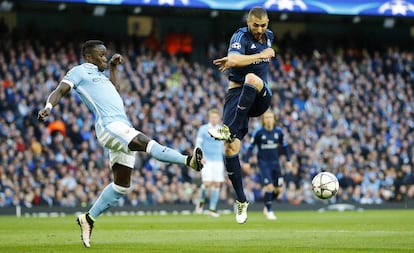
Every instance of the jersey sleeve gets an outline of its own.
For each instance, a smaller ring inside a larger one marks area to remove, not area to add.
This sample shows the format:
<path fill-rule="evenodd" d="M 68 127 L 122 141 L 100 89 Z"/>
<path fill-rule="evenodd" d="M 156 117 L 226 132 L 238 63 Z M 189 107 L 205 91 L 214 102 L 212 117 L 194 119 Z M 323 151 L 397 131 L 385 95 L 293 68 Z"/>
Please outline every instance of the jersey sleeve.
<path fill-rule="evenodd" d="M 78 66 L 69 70 L 63 78 L 62 81 L 63 82 L 71 86 L 71 88 L 76 89 L 79 84 L 80 83 L 82 78 L 80 77 L 82 76 L 81 74 L 82 70 Z"/>
<path fill-rule="evenodd" d="M 257 136 L 258 131 L 256 131 L 254 132 L 249 145 L 244 156 L 243 155 L 243 160 L 246 164 L 252 155 L 254 149 L 257 144 L 257 140 L 255 139 L 259 138 Z"/>
<path fill-rule="evenodd" d="M 289 146 L 287 142 L 284 137 L 284 133 L 283 133 L 282 129 L 278 128 L 279 140 L 279 147 L 284 155 L 285 155 L 287 160 L 290 161 L 290 155 L 291 157 Z"/>
<path fill-rule="evenodd" d="M 230 40 L 230 42 L 228 50 L 228 54 L 234 53 L 239 54 L 245 54 L 247 42 L 243 32 L 240 30 L 239 30 L 235 33 L 234 33 Z"/>

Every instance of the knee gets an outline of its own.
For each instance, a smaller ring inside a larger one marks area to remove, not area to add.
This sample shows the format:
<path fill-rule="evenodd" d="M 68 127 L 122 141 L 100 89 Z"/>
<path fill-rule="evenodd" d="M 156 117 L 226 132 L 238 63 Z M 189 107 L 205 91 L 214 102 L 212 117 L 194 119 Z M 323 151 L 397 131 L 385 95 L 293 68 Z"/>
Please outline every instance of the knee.
<path fill-rule="evenodd" d="M 245 83 L 247 83 L 255 87 L 257 91 L 260 91 L 263 87 L 263 81 L 256 75 L 252 73 L 248 73 L 245 77 Z"/>
<path fill-rule="evenodd" d="M 226 156 L 233 156 L 239 153 L 240 149 L 240 141 L 237 139 L 233 141 L 233 142 L 226 145 L 225 144 L 225 148 L 224 152 Z"/>
<path fill-rule="evenodd" d="M 125 187 L 118 185 L 114 183 L 113 182 L 112 186 L 115 191 L 121 194 L 125 195 L 127 192 L 129 188 L 130 187 Z"/>
<path fill-rule="evenodd" d="M 128 147 L 133 151 L 145 151 L 148 144 L 151 139 L 142 133 L 140 133 L 136 136 L 135 136 L 129 144 Z"/>
<path fill-rule="evenodd" d="M 264 186 L 264 190 L 267 192 L 271 192 L 275 190 L 274 186 L 272 184 L 268 184 Z"/>

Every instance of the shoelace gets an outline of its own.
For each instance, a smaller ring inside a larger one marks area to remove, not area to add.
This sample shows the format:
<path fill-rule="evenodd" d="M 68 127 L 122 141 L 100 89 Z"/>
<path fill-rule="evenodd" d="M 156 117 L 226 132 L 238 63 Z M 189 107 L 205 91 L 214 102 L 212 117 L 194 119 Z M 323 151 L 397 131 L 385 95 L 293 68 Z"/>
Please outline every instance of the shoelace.
<path fill-rule="evenodd" d="M 241 203 L 237 205 L 237 209 L 239 210 L 237 210 L 239 215 L 242 213 L 243 209 L 243 203 L 242 205 Z"/>

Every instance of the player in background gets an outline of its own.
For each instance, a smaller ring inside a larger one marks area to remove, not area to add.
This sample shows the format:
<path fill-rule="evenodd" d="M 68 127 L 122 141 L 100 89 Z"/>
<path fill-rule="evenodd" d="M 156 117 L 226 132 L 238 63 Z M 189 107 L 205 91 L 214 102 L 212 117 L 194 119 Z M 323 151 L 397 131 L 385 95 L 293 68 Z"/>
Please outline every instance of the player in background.
<path fill-rule="evenodd" d="M 86 247 L 90 247 L 90 239 L 94 223 L 99 216 L 118 201 L 127 191 L 130 186 L 130 180 L 135 161 L 137 151 L 146 152 L 159 161 L 186 165 L 197 171 L 202 169 L 203 154 L 201 148 L 195 148 L 192 155 L 182 155 L 177 151 L 161 145 L 141 132 L 134 128 L 127 117 L 124 107 L 124 103 L 119 93 L 119 86 L 117 80 L 117 65 L 125 62 L 121 54 L 114 54 L 108 63 L 107 56 L 107 50 L 103 42 L 98 40 L 89 40 L 82 45 L 81 53 L 86 63 L 71 68 L 53 91 L 48 96 L 45 107 L 38 112 L 38 121 L 44 121 L 51 112 L 52 108 L 59 103 L 60 99 L 73 89 L 85 104 L 96 117 L 95 125 L 97 138 L 101 145 L 109 149 L 109 156 L 113 177 L 113 182 L 107 185 L 89 211 L 76 217 L 81 230 L 81 239 Z M 104 73 L 109 64 L 109 79 Z"/>
<path fill-rule="evenodd" d="M 217 205 L 219 201 L 220 193 L 220 189 L 225 177 L 223 157 L 224 153 L 224 146 L 223 142 L 219 142 L 210 137 L 208 130 L 212 128 L 217 129 L 221 127 L 221 114 L 219 110 L 215 108 L 213 108 L 208 111 L 208 123 L 201 126 L 197 133 L 196 146 L 201 148 L 204 152 L 204 166 L 201 172 L 202 185 L 201 186 L 199 200 L 196 207 L 196 213 L 200 214 L 203 212 L 203 208 L 205 204 L 206 196 L 209 195 L 209 215 L 213 217 L 219 217 L 217 210 Z"/>
<path fill-rule="evenodd" d="M 269 19 L 266 10 L 261 7 L 253 7 L 249 12 L 247 18 L 247 27 L 240 28 L 232 36 L 230 42 L 227 56 L 219 59 L 215 59 L 213 63 L 218 66 L 221 71 L 229 70 L 229 83 L 223 110 L 223 127 L 219 129 L 210 129 L 209 134 L 215 139 L 225 141 L 225 165 L 230 180 L 236 193 L 236 221 L 240 224 L 247 222 L 247 216 L 248 202 L 243 188 L 242 173 L 239 156 L 241 141 L 248 131 L 249 117 L 257 117 L 264 113 L 269 107 L 271 102 L 271 92 L 267 84 L 268 66 L 271 60 L 275 55 L 272 45 L 274 38 L 273 32 L 268 29 Z"/>
<path fill-rule="evenodd" d="M 286 142 L 282 128 L 278 127 L 277 125 L 276 115 L 269 108 L 260 118 L 262 126 L 254 134 L 250 145 L 243 159 L 247 166 L 247 164 L 254 151 L 255 147 L 257 147 L 257 162 L 259 169 L 264 192 L 264 207 L 263 212 L 268 220 L 276 220 L 277 218 L 274 213 L 272 207 L 273 201 L 282 190 L 283 184 L 283 175 L 280 164 L 280 155 L 286 155 L 286 164 L 287 169 L 291 170 L 290 153 L 287 142 Z"/>

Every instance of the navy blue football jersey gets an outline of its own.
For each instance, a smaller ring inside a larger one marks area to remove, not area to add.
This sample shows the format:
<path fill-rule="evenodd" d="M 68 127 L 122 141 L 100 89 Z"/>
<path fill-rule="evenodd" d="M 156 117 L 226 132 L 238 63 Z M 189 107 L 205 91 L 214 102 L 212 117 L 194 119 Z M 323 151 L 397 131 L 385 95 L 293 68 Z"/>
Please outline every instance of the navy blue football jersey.
<path fill-rule="evenodd" d="M 278 161 L 280 155 L 282 154 L 286 155 L 287 160 L 290 160 L 290 153 L 288 149 L 288 144 L 284 139 L 284 135 L 282 130 L 279 126 L 270 131 L 262 127 L 255 132 L 253 136 L 251 144 L 248 149 L 245 159 L 245 161 L 250 157 L 255 146 L 257 146 L 258 150 L 257 155 L 259 161 Z"/>
<path fill-rule="evenodd" d="M 246 55 L 250 55 L 254 54 L 259 53 L 265 49 L 271 47 L 274 40 L 274 36 L 273 32 L 268 29 L 265 31 L 266 38 L 263 43 L 261 43 L 255 39 L 253 35 L 249 32 L 248 27 L 244 27 L 238 29 L 233 35 L 230 41 L 228 50 L 228 54 L 232 54 L 234 53 Z M 260 77 L 267 84 L 268 65 L 272 59 L 268 58 L 269 59 L 262 59 L 247 66 L 234 68 L 230 68 L 229 73 L 229 80 L 238 83 L 244 83 L 245 76 L 249 73 L 253 73 Z"/>

